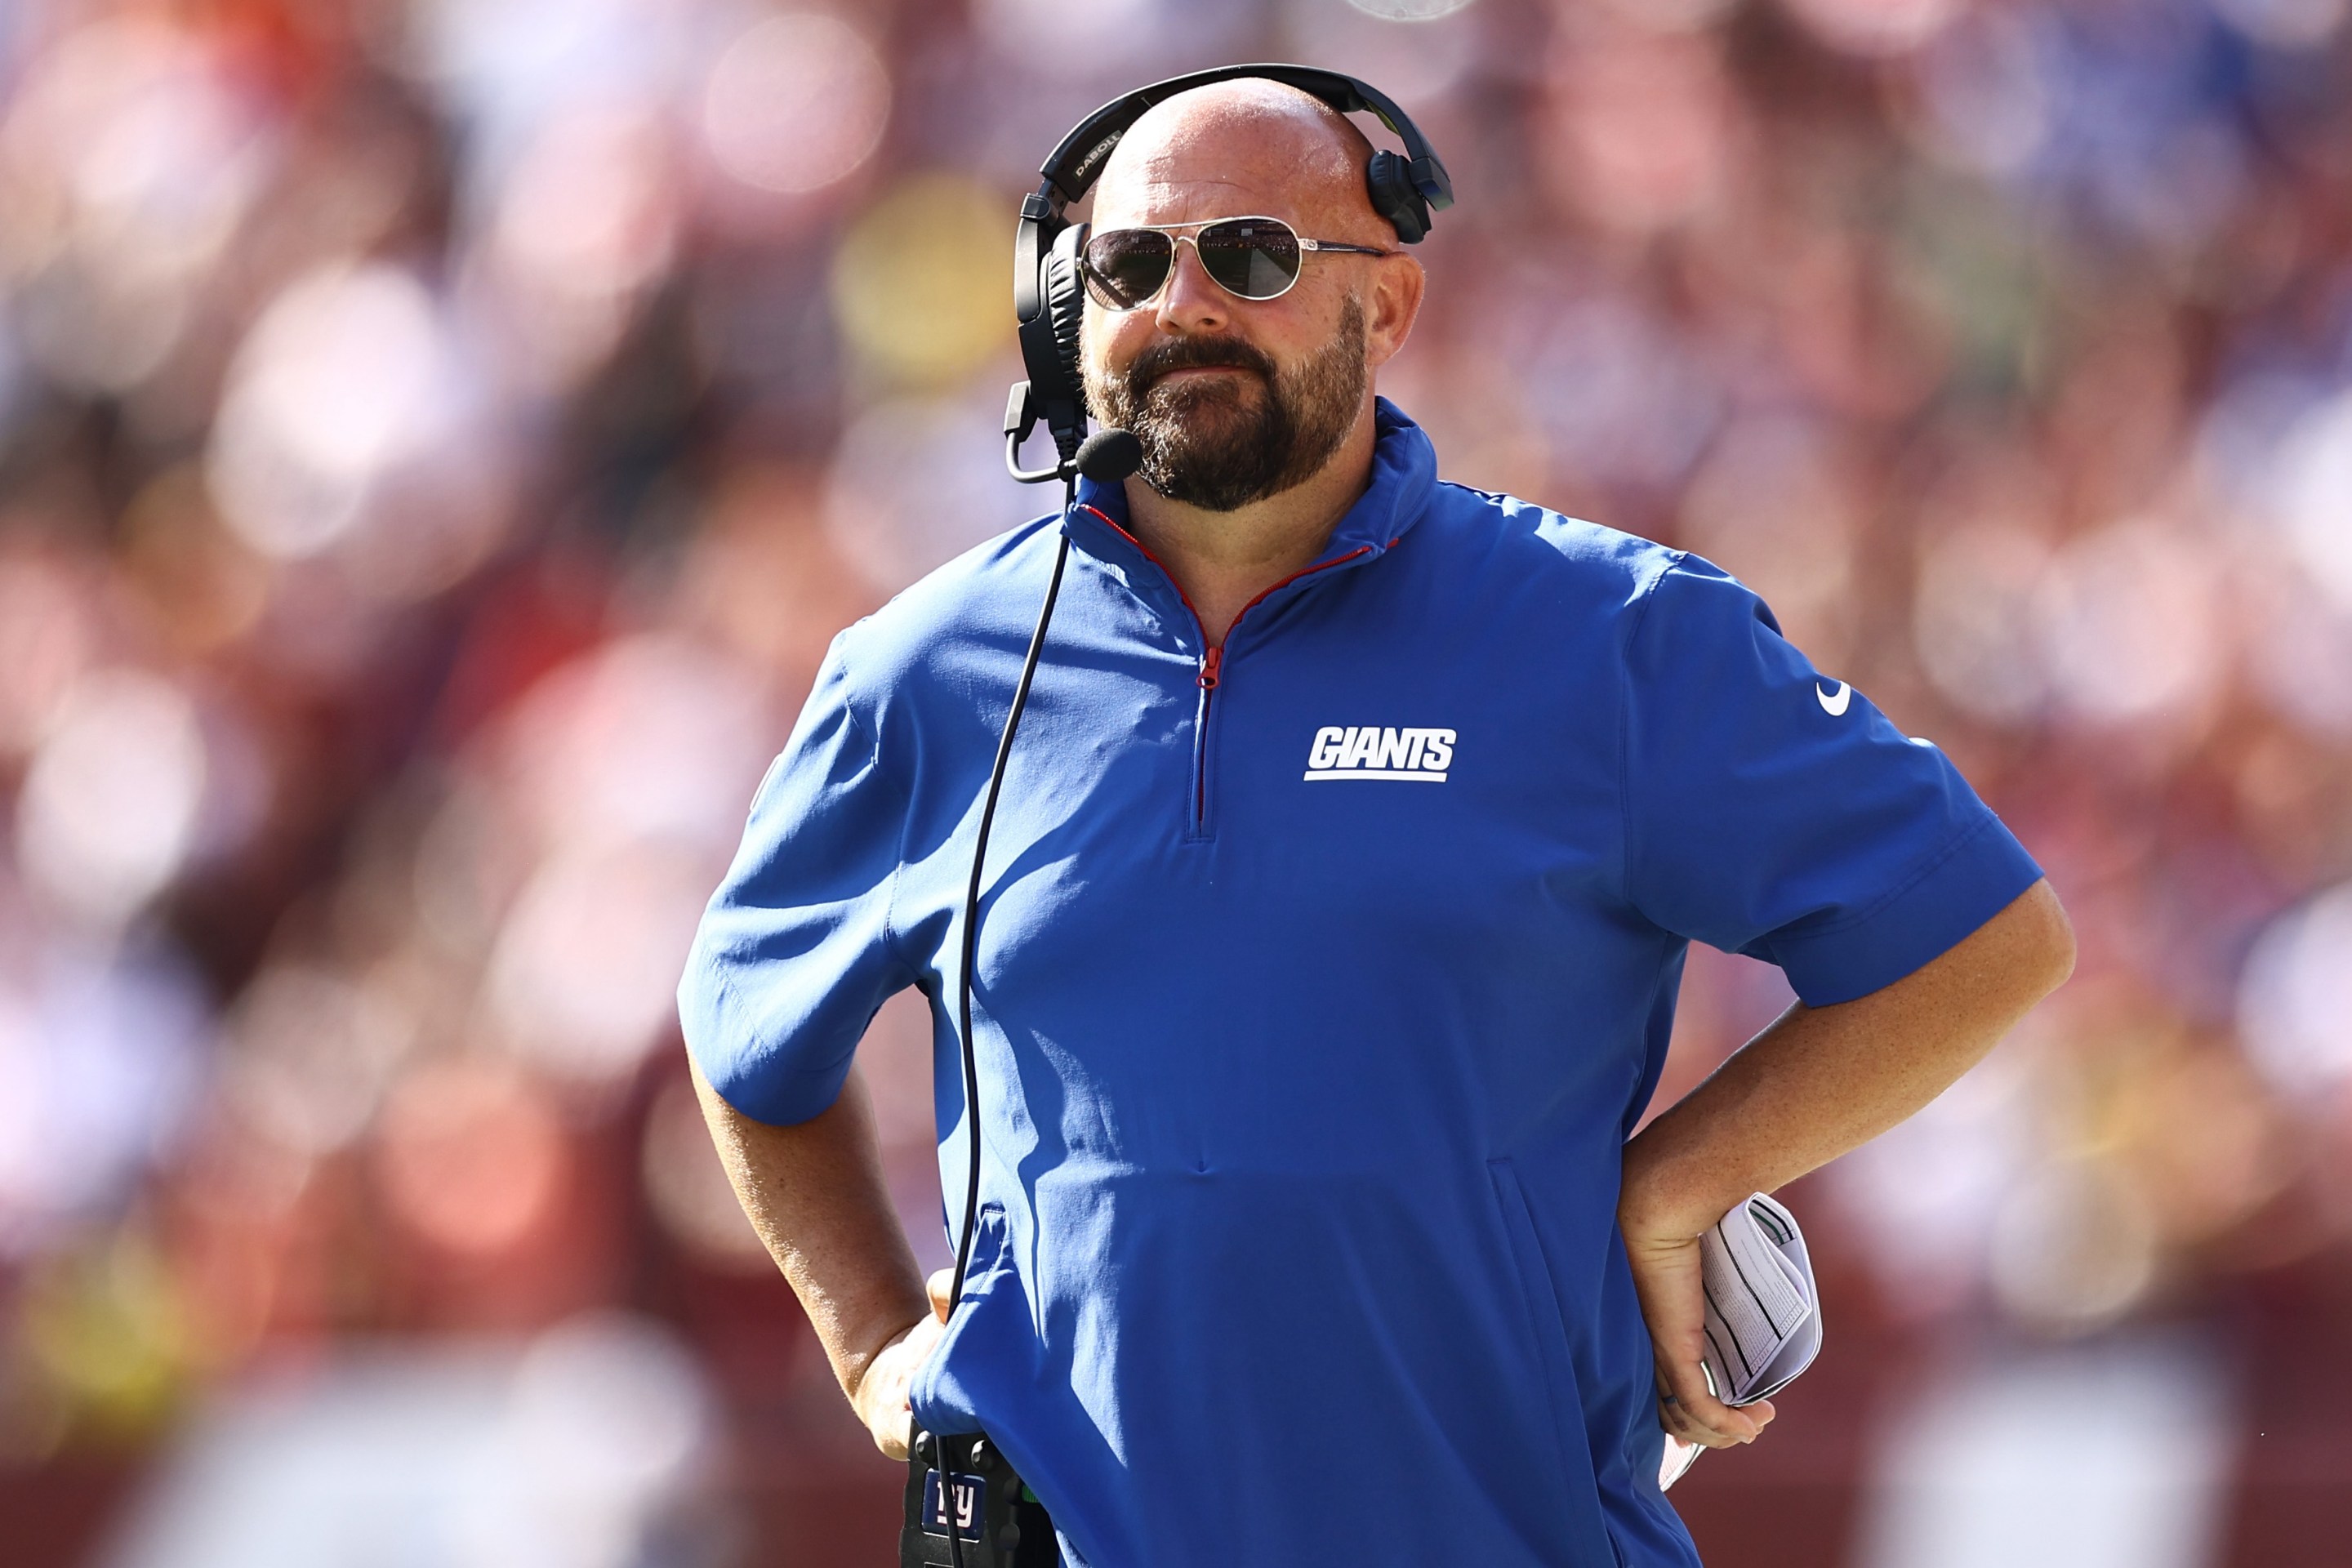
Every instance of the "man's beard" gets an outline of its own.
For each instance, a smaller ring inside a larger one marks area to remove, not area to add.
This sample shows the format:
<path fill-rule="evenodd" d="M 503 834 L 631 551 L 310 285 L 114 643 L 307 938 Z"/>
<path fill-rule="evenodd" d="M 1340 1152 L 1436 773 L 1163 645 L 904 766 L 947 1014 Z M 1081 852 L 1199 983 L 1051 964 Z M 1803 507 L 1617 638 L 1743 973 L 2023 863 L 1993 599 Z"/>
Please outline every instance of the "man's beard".
<path fill-rule="evenodd" d="M 1157 492 L 1172 500 L 1213 511 L 1229 511 L 1287 490 L 1320 470 L 1348 435 L 1360 410 L 1366 383 L 1363 313 L 1353 296 L 1346 301 L 1334 340 L 1289 372 L 1280 372 L 1264 352 L 1234 337 L 1167 337 L 1143 351 L 1122 374 L 1100 374 L 1089 364 L 1086 377 L 1089 404 L 1105 425 L 1129 430 L 1139 439 L 1144 456 L 1139 474 Z M 1243 376 L 1203 377 L 1155 387 L 1170 371 L 1203 366 L 1232 366 L 1258 377 L 1255 392 Z"/>

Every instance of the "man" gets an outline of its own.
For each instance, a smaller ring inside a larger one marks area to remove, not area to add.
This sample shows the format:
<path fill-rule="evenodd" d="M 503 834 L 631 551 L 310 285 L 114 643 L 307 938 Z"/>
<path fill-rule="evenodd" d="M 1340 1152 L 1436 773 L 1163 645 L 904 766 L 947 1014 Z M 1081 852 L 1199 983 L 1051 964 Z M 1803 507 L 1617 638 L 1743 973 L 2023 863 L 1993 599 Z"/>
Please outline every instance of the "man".
<path fill-rule="evenodd" d="M 886 1453 L 904 1455 L 911 1414 L 932 1432 L 986 1431 L 1051 1510 L 1067 1561 L 1100 1568 L 1210 1564 L 1686 1564 L 1696 1556 L 1656 1483 L 1664 1428 L 1709 1447 L 1752 1440 L 1772 1414 L 1712 1399 L 1702 1376 L 1697 1236 L 1748 1193 L 1775 1188 L 1888 1128 L 1940 1092 L 2071 968 L 2071 934 L 2039 870 L 1942 757 L 1805 663 L 1747 591 L 1705 563 L 1510 500 L 1436 483 L 1430 445 L 1371 384 L 1413 325 L 1424 276 L 1366 202 L 1362 136 L 1306 94 L 1248 79 L 1170 99 L 1121 141 L 1096 194 L 1096 232 L 1259 215 L 1368 253 L 1308 251 L 1296 286 L 1271 300 L 1227 293 L 1183 243 L 1155 295 L 1126 309 L 1087 306 L 1084 368 L 1097 415 L 1142 438 L 1142 472 L 954 561 L 838 638 L 700 932 L 680 997 L 705 1105 L 740 1194 L 815 1323 L 844 1389 Z M 934 1003 L 943 1125 L 956 1120 L 951 1009 L 969 848 L 999 729 L 1062 528 L 1076 546 L 995 823 L 975 984 L 986 1196 L 963 1300 L 929 1302 L 886 1197 L 851 1051 L 884 996 L 914 984 Z M 1661 1064 L 1689 939 L 1780 963 L 1802 1001 L 1630 1143 Z"/>

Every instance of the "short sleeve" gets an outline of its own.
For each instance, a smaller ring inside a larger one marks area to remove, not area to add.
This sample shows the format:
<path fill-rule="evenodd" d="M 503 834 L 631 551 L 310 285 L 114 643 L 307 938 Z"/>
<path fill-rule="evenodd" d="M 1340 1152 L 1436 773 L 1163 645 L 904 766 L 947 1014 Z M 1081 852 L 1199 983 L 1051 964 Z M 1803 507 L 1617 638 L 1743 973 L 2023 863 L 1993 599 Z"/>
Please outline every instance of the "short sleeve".
<path fill-rule="evenodd" d="M 904 791 L 882 769 L 875 740 L 851 707 L 841 638 L 836 638 L 783 752 L 775 760 L 754 798 L 740 848 L 701 920 L 678 991 L 687 1048 L 709 1081 L 734 1108 L 759 1121 L 783 1125 L 806 1121 L 828 1108 L 838 1094 L 856 1047 L 882 1001 L 914 980 L 893 944 L 888 911 L 907 811 Z"/>
<path fill-rule="evenodd" d="M 1755 595 L 1709 563 L 1685 555 L 1658 578 L 1643 599 L 1626 650 L 1623 730 L 1626 897 L 1651 921 L 1672 932 L 1779 964 L 1806 1004 L 1818 1006 L 1859 997 L 1900 979 L 1955 945 L 2041 879 L 2039 868 L 1937 747 L 1906 736 L 1857 691 L 1817 673 Z"/>

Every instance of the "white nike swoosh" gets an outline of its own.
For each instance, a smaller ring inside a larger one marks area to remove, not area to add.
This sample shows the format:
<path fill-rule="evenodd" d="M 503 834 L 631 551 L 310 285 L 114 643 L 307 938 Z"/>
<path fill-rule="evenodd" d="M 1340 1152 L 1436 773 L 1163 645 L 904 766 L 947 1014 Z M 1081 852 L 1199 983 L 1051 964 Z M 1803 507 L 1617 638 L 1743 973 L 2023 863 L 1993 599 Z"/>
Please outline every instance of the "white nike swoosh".
<path fill-rule="evenodd" d="M 1817 699 L 1824 711 L 1832 716 L 1843 716 L 1847 710 L 1852 698 L 1852 689 L 1848 683 L 1837 682 L 1834 695 L 1816 685 Z"/>

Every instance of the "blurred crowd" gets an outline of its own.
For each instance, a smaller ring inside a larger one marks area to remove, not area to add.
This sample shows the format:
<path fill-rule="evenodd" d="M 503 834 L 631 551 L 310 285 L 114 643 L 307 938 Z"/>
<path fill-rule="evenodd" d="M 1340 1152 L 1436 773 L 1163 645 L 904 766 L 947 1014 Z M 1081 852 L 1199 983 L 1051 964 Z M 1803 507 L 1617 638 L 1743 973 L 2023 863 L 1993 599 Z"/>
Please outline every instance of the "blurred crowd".
<path fill-rule="evenodd" d="M 371 1345 L 515 1346 L 459 1390 L 500 1387 L 517 1488 L 573 1527 L 520 1556 L 492 1524 L 422 1563 L 794 1562 L 761 1525 L 678 1534 L 863 1443 L 719 1173 L 684 1077 L 671 995 L 689 933 L 833 633 L 938 563 L 1042 508 L 1001 468 L 1013 214 L 1039 159 L 1083 112 L 1143 80 L 1243 58 L 1290 58 L 1360 74 L 1405 104 L 1447 158 L 1460 199 L 1424 247 L 1430 304 L 1382 389 L 1431 431 L 1444 474 L 1699 551 L 1758 586 L 1815 661 L 1952 754 L 2047 868 L 2079 924 L 2078 978 L 1930 1112 L 1799 1190 L 1832 1273 L 1833 1313 L 1922 1353 L 2197 1324 L 2233 1356 L 2352 1306 L 2352 21 L 2334 0 L 23 0 L 0 9 L 0 1476 L 147 1470 L 256 1379 L 337 1378 Z M 942 1255 L 925 1008 L 899 998 L 867 1042 L 895 1192 L 926 1259 Z M 1666 1094 L 1686 1087 L 1786 999 L 1772 971 L 1706 956 L 1694 963 Z M 0 1485 L 0 1534 L 33 1541 L 45 1492 Z M 48 1558 L 63 1564 L 119 1538 L 114 1505 Z M 2330 1427 L 2318 1479 L 2352 1488 L 2352 1453 Z"/>

